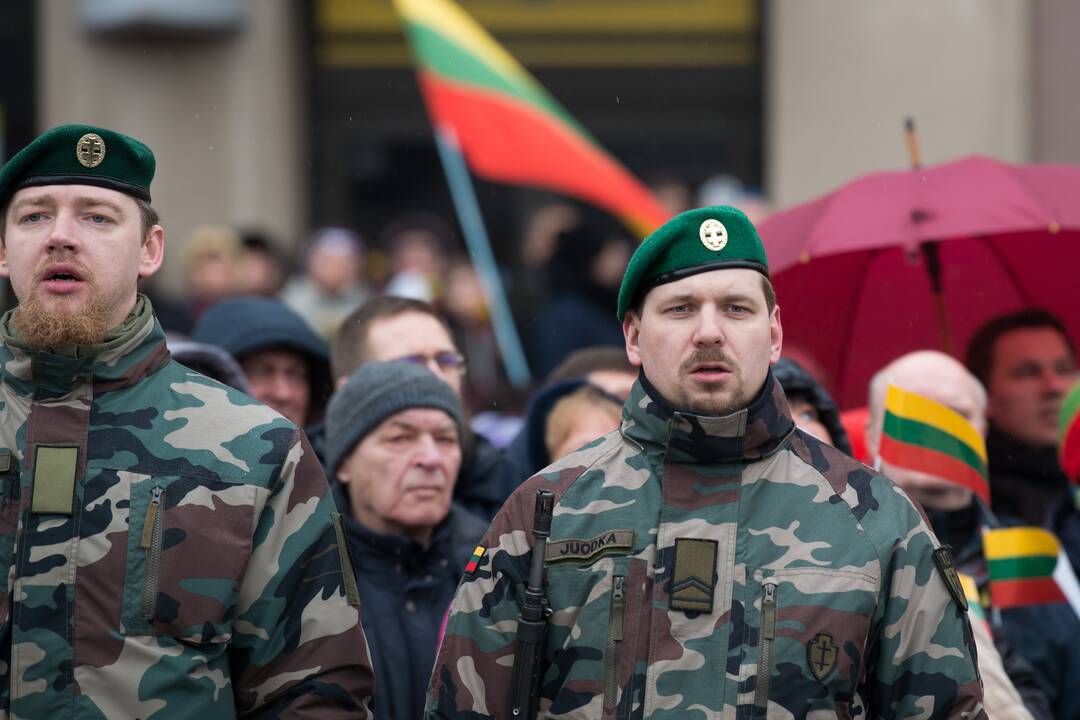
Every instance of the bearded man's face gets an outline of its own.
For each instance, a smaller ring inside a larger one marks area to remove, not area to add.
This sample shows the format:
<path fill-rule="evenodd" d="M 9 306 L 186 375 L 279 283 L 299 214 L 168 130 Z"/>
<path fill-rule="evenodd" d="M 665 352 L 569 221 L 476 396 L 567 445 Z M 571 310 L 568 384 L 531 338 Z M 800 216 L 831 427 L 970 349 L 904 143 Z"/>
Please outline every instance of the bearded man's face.
<path fill-rule="evenodd" d="M 136 299 L 138 278 L 151 276 L 162 263 L 164 236 L 160 226 L 154 226 L 144 238 L 139 208 L 133 197 L 114 190 L 86 185 L 53 185 L 23 188 L 13 195 L 4 220 L 4 240 L 0 256 L 0 274 L 9 277 L 20 304 L 14 315 L 15 329 L 29 346 L 44 349 L 71 344 L 85 345 L 100 342 L 108 330 L 120 324 L 132 310 Z"/>

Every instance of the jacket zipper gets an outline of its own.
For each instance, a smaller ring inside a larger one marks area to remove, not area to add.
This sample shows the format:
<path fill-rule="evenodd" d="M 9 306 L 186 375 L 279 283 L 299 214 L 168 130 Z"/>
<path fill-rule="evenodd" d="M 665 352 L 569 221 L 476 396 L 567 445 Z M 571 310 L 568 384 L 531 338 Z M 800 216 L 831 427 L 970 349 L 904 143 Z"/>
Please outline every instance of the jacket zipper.
<path fill-rule="evenodd" d="M 614 705 L 617 699 L 619 658 L 623 634 L 625 599 L 625 586 L 626 576 L 617 575 L 612 578 L 613 583 L 609 619 L 608 635 L 605 654 L 604 706 L 608 707 Z"/>
<path fill-rule="evenodd" d="M 773 645 L 775 633 L 776 605 L 776 583 L 768 582 L 763 587 L 764 595 L 762 603 L 761 624 L 759 636 L 757 675 L 754 704 L 757 708 L 767 708 L 773 667 Z"/>
<path fill-rule="evenodd" d="M 151 498 L 144 521 L 140 546 L 146 550 L 145 576 L 142 604 L 143 618 L 148 621 L 152 620 L 155 612 L 158 586 L 158 580 L 162 535 L 162 521 L 161 500 L 163 492 L 162 487 L 153 487 Z"/>

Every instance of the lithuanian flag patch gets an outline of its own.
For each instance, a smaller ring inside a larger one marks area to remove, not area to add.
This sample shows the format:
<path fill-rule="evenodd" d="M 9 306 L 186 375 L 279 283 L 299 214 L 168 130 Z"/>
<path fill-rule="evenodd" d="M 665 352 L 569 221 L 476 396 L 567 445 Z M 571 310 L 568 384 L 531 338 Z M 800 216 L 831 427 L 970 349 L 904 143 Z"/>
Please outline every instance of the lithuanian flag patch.
<path fill-rule="evenodd" d="M 476 571 L 486 551 L 486 548 L 482 546 L 477 546 L 474 551 L 465 569 L 465 573 L 472 573 Z"/>

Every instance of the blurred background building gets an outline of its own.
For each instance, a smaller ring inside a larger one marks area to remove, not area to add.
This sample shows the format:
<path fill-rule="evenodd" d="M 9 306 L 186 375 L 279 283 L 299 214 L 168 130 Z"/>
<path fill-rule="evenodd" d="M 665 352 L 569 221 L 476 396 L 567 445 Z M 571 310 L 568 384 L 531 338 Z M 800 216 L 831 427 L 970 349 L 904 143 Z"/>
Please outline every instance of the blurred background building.
<path fill-rule="evenodd" d="M 1080 25 L 1080 5 L 1062 0 L 920 0 L 886 5 L 844 0 L 460 0 L 463 7 L 492 32 L 605 147 L 674 204 L 695 202 L 693 193 L 707 180 L 723 174 L 760 193 L 776 208 L 800 202 L 863 172 L 908 165 L 900 124 L 907 114 L 917 118 L 925 162 L 934 163 L 978 152 L 1011 161 L 1080 162 L 1080 97 L 1073 91 L 1080 53 L 1073 36 Z M 162 289 L 178 294 L 183 285 L 182 245 L 196 227 L 210 223 L 263 229 L 288 251 L 295 251 L 311 227 L 347 226 L 374 242 L 393 219 L 419 209 L 453 221 L 452 208 L 400 25 L 388 0 L 8 0 L 0 11 L 0 159 L 52 124 L 80 121 L 113 127 L 147 141 L 159 158 L 153 194 L 171 239 Z M 512 254 L 530 211 L 551 199 L 536 191 L 478 182 L 480 200 L 500 261 Z"/>

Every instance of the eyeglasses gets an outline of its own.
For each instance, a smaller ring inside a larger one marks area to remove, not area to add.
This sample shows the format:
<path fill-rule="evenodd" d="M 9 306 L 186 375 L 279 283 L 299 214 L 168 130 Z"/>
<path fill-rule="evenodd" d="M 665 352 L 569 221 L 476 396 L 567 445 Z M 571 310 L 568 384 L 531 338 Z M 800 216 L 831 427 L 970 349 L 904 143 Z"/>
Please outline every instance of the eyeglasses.
<path fill-rule="evenodd" d="M 400 362 L 426 366 L 433 362 L 444 372 L 450 372 L 452 371 L 463 372 L 466 364 L 465 358 L 461 354 L 452 352 L 440 352 L 432 355 L 422 354 L 415 354 L 404 356 L 394 359 L 394 362 Z"/>

